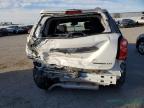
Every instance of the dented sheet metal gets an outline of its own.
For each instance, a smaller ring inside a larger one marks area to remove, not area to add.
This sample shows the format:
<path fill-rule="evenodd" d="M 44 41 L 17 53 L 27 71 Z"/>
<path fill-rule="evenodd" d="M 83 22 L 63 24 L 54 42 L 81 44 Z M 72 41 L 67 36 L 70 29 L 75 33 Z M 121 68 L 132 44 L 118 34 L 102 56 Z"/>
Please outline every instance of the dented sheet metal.
<path fill-rule="evenodd" d="M 68 39 L 46 39 L 39 44 L 35 49 L 38 53 L 37 57 L 39 57 L 40 61 L 43 61 L 43 63 L 48 64 L 53 64 L 59 66 L 65 66 L 77 68 L 88 69 L 101 69 L 105 70 L 106 69 L 110 69 L 114 66 L 115 62 L 116 55 L 117 51 L 117 46 L 118 34 L 99 34 L 101 35 L 96 35 L 78 38 Z M 110 37 L 112 36 L 113 38 Z"/>

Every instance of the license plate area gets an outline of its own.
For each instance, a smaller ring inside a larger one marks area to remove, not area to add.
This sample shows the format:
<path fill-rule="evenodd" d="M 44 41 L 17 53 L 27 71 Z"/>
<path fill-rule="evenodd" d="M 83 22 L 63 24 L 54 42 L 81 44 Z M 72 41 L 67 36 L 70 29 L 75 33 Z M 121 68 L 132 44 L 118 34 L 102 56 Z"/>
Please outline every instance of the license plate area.
<path fill-rule="evenodd" d="M 83 73 L 80 78 L 82 80 L 86 80 L 87 81 L 96 83 L 100 85 L 107 85 L 116 84 L 117 78 L 116 76 L 109 74 L 102 74 L 88 73 Z"/>

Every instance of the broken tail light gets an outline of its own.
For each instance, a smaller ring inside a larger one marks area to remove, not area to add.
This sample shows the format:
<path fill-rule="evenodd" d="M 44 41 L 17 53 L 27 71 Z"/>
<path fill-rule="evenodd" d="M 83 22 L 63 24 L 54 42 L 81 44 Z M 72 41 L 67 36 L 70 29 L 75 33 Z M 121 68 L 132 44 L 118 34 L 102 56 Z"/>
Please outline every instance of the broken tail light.
<path fill-rule="evenodd" d="M 122 37 L 119 39 L 119 45 L 117 57 L 118 60 L 126 60 L 128 53 L 128 41 Z"/>

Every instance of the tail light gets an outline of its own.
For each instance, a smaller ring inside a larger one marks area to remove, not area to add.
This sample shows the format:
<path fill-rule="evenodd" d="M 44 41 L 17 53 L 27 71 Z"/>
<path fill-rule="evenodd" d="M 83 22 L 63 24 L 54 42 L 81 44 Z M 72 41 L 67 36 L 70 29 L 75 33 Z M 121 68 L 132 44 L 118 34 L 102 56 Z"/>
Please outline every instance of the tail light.
<path fill-rule="evenodd" d="M 126 60 L 128 53 L 128 41 L 126 39 L 122 38 L 120 38 L 119 41 L 119 45 L 117 57 L 118 60 Z"/>
<path fill-rule="evenodd" d="M 80 10 L 69 10 L 64 13 L 68 15 L 80 14 L 83 12 Z"/>

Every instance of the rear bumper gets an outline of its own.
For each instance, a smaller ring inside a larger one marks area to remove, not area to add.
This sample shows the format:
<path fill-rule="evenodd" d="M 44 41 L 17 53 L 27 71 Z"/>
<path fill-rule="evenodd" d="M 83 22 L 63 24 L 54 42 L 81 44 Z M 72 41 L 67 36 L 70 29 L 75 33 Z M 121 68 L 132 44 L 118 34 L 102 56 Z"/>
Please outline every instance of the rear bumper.
<path fill-rule="evenodd" d="M 89 83 L 93 83 L 93 84 L 106 86 L 111 85 L 116 85 L 117 80 L 121 77 L 121 73 L 125 71 L 126 69 L 125 62 L 122 61 L 122 62 L 117 61 L 114 67 L 112 68 L 114 69 L 108 70 L 103 70 L 96 72 L 90 72 L 83 70 L 82 69 L 77 71 L 73 70 L 73 72 L 68 72 L 67 70 L 60 68 L 53 68 L 41 67 L 41 64 L 35 64 L 34 62 L 34 65 L 38 65 L 35 68 L 41 71 L 48 77 L 53 79 L 58 78 L 60 82 L 64 83 L 67 82 L 76 82 Z"/>

